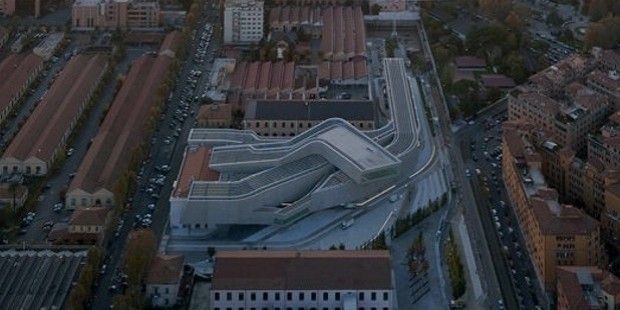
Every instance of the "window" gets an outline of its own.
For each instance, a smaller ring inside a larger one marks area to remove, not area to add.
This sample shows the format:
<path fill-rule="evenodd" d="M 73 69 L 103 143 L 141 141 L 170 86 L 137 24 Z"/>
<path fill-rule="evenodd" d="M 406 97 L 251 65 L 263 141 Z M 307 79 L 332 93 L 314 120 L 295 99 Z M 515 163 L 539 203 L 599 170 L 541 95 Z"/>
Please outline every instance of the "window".
<path fill-rule="evenodd" d="M 371 300 L 374 301 L 376 300 L 376 292 L 371 292 Z"/>
<path fill-rule="evenodd" d="M 335 295 L 335 297 L 336 301 L 340 301 L 340 292 L 336 292 Z"/>
<path fill-rule="evenodd" d="M 359 295 L 359 300 L 362 301 L 364 300 L 364 292 L 360 292 Z"/>
<path fill-rule="evenodd" d="M 251 295 L 251 300 L 254 301 L 256 300 L 256 293 L 252 292 Z"/>
<path fill-rule="evenodd" d="M 214 296 L 214 299 L 217 301 L 221 300 L 220 299 L 220 293 L 218 292 L 216 292 Z"/>
<path fill-rule="evenodd" d="M 311 300 L 314 301 L 316 300 L 316 292 L 312 292 L 311 295 Z"/>
<path fill-rule="evenodd" d="M 240 293 L 242 292 L 238 293 L 238 299 L 239 301 L 243 301 L 244 299 L 244 293 Z"/>
<path fill-rule="evenodd" d="M 323 300 L 325 301 L 329 299 L 329 297 L 328 292 L 324 292 L 323 295 Z M 338 294 L 337 292 L 336 294 Z"/>
<path fill-rule="evenodd" d="M 264 301 L 268 300 L 268 293 L 267 292 L 263 292 L 263 299 Z"/>
<path fill-rule="evenodd" d="M 281 293 L 277 292 L 275 294 L 275 300 L 278 301 L 280 300 L 280 294 Z"/>
<path fill-rule="evenodd" d="M 289 300 L 289 302 L 292 298 L 292 294 L 293 293 L 289 292 L 287 294 L 287 300 Z"/>
<path fill-rule="evenodd" d="M 227 292 L 226 295 L 226 299 L 227 301 L 231 301 L 232 299 L 232 294 L 231 292 Z"/>
<path fill-rule="evenodd" d="M 386 301 L 388 300 L 388 292 L 384 292 L 383 295 L 383 300 Z"/>
<path fill-rule="evenodd" d="M 302 301 L 304 300 L 304 294 L 305 293 L 301 292 L 299 294 L 299 300 Z"/>

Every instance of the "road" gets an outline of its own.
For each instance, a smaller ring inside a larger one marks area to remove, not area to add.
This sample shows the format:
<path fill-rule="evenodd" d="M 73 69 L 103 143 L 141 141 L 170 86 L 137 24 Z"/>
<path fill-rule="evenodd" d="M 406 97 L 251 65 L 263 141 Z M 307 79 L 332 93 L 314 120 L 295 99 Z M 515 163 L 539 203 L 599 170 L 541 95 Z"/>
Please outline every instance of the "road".
<path fill-rule="evenodd" d="M 198 105 L 191 99 L 188 113 L 192 115 L 186 118 L 182 124 L 176 121 L 177 125 L 174 129 L 167 125 L 173 120 L 182 99 L 193 98 L 194 95 L 202 93 L 201 86 L 194 90 L 191 95 L 182 95 L 187 88 L 186 82 L 191 70 L 200 69 L 203 73 L 200 79 L 205 79 L 210 73 L 206 71 L 211 67 L 208 62 L 198 65 L 193 62 L 194 52 L 197 48 L 197 41 L 193 40 L 192 45 L 188 50 L 188 55 L 177 80 L 176 88 L 160 123 L 160 127 L 153 135 L 154 144 L 151 149 L 150 158 L 143 166 L 143 176 L 138 183 L 136 191 L 131 204 L 131 209 L 122 216 L 123 223 L 119 236 L 109 249 L 106 263 L 108 272 L 101 277 L 92 304 L 92 309 L 108 309 L 115 295 L 122 292 L 109 290 L 111 286 L 120 284 L 114 279 L 120 272 L 122 267 L 121 260 L 127 236 L 133 228 L 135 216 L 147 213 L 146 204 L 155 203 L 155 210 L 152 217 L 153 222 L 151 228 L 160 242 L 166 227 L 168 218 L 169 204 L 166 198 L 156 199 L 146 190 L 149 186 L 149 179 L 161 172 L 156 172 L 155 167 L 163 165 L 170 165 L 171 169 L 167 174 L 166 180 L 156 193 L 163 197 L 169 197 L 176 174 L 179 170 L 185 148 L 185 141 L 190 129 L 193 125 Z M 195 38 L 200 36 L 203 31 L 206 21 L 217 23 L 215 10 L 209 10 L 200 23 Z M 207 50 L 209 52 L 218 50 L 220 45 L 216 40 L 218 36 L 214 36 Z M 174 139 L 174 133 L 177 128 L 182 128 L 178 137 Z M 173 142 L 169 144 L 164 143 L 165 137 L 171 137 Z M 200 81 L 198 85 L 204 85 Z"/>
<path fill-rule="evenodd" d="M 501 152 L 501 133 L 500 125 L 489 126 L 485 124 L 491 123 L 495 124 L 498 118 L 498 114 L 487 113 L 478 118 L 477 124 L 465 130 L 460 140 L 460 149 L 466 159 L 466 166 L 471 175 L 470 181 L 477 198 L 481 218 L 485 225 L 486 236 L 493 248 L 492 253 L 495 257 L 496 267 L 502 278 L 510 280 L 501 284 L 511 283 L 520 306 L 526 309 L 531 309 L 544 302 L 544 295 L 541 289 L 527 282 L 535 283 L 535 276 L 533 267 L 521 235 L 518 222 L 508 201 L 501 177 L 501 161 L 497 157 Z M 483 177 L 487 179 L 487 185 L 481 184 Z M 480 175 L 476 172 L 476 168 L 480 170 Z M 500 114 L 505 117 L 505 112 Z"/>

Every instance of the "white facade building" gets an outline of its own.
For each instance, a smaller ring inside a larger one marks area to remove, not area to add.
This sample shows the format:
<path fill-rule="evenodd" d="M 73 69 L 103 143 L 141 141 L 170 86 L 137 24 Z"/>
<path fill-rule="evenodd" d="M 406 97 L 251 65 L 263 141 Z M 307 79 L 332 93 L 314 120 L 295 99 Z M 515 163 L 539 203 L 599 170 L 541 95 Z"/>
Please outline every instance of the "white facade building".
<path fill-rule="evenodd" d="M 231 44 L 246 44 L 259 42 L 263 37 L 263 22 L 264 14 L 263 1 L 245 0 L 229 0 L 225 2 L 224 19 L 224 43 Z"/>
<path fill-rule="evenodd" d="M 300 309 L 331 310 L 345 309 L 386 310 L 395 309 L 393 277 L 388 251 L 223 251 L 217 253 L 211 295 L 211 309 L 216 310 L 238 309 L 251 310 L 296 310 Z"/>

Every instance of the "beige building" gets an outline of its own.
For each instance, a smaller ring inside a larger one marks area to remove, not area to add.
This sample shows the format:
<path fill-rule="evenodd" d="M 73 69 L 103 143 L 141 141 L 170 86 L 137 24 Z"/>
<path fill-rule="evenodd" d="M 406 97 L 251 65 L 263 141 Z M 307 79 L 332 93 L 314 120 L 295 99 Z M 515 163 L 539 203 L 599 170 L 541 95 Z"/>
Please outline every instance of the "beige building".
<path fill-rule="evenodd" d="M 146 280 L 146 296 L 150 299 L 152 307 L 159 308 L 173 308 L 177 303 L 181 280 L 183 273 L 184 257 L 180 255 L 168 255 L 158 254 L 153 259 Z"/>
<path fill-rule="evenodd" d="M 212 310 L 241 309 L 270 309 L 275 310 L 298 309 L 364 309 L 391 310 L 396 308 L 390 256 L 387 251 L 350 251 L 218 251 L 216 255 L 210 301 Z"/>
<path fill-rule="evenodd" d="M 563 147 L 567 147 L 579 152 L 585 151 L 587 138 L 586 134 L 598 128 L 612 110 L 613 106 L 605 96 L 577 82 L 572 82 L 566 89 L 567 100 L 556 100 L 537 92 L 528 92 L 522 93 L 516 97 L 508 97 L 509 120 L 525 119 L 549 133 L 549 139 Z"/>
<path fill-rule="evenodd" d="M 206 105 L 206 104 L 201 106 L 198 112 L 197 119 L 197 127 L 220 128 L 231 128 L 233 119 L 232 112 L 232 105 L 228 104 L 212 104 Z"/>
<path fill-rule="evenodd" d="M 111 209 L 106 207 L 88 207 L 78 209 L 74 211 L 67 225 L 61 227 L 55 226 L 48 236 L 48 240 L 56 243 L 67 244 L 102 244 L 105 237 L 105 230 L 111 220 Z"/>
<path fill-rule="evenodd" d="M 330 118 L 341 118 L 347 121 L 360 130 L 373 130 L 375 126 L 375 111 L 374 102 L 367 100 L 248 100 L 246 107 L 243 123 L 244 129 L 252 130 L 263 136 L 295 136 Z"/>
<path fill-rule="evenodd" d="M 152 29 L 161 27 L 161 10 L 158 2 L 154 1 L 122 0 L 77 0 L 73 3 L 72 10 L 72 26 L 74 30 L 94 30 L 99 28 L 112 30 L 119 29 L 123 30 L 130 29 Z"/>
<path fill-rule="evenodd" d="M 531 133 L 531 124 L 515 122 L 509 122 L 504 125 L 503 140 L 503 176 L 511 203 L 515 210 L 528 251 L 531 256 L 539 283 L 546 289 L 554 289 L 556 281 L 556 266 L 574 265 L 595 266 L 601 264 L 603 255 L 601 244 L 598 222 L 580 210 L 572 206 L 560 204 L 556 190 L 548 187 L 541 170 L 542 158 L 536 150 L 529 137 Z"/>
<path fill-rule="evenodd" d="M 620 279 L 607 271 L 592 267 L 575 266 L 575 267 L 564 266 L 558 267 L 557 294 L 557 310 L 591 310 L 614 309 L 620 308 Z"/>
<path fill-rule="evenodd" d="M 263 37 L 264 2 L 252 0 L 226 0 L 224 6 L 224 44 L 247 44 L 259 42 Z"/>

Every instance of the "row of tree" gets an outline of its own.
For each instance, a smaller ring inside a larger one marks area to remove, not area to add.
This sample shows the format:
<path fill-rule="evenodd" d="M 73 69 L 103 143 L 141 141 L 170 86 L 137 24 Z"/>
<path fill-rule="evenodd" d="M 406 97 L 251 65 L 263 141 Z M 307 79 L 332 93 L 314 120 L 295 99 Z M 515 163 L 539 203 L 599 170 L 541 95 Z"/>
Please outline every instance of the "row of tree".
<path fill-rule="evenodd" d="M 97 246 L 93 246 L 88 251 L 85 263 L 80 271 L 77 283 L 72 289 L 69 295 L 69 309 L 74 310 L 85 309 L 87 304 L 92 297 L 93 287 L 98 275 L 103 256 L 103 249 Z"/>
<path fill-rule="evenodd" d="M 451 286 L 453 299 L 458 299 L 465 293 L 466 287 L 466 280 L 464 270 L 459 253 L 456 241 L 455 240 L 452 231 L 450 231 L 449 239 L 445 247 L 445 254 L 446 252 L 448 270 L 451 282 Z"/>
<path fill-rule="evenodd" d="M 124 294 L 115 296 L 113 301 L 114 309 L 142 309 L 148 304 L 144 292 L 144 286 L 149 270 L 151 263 L 157 252 L 157 238 L 151 229 L 140 229 L 130 232 L 128 237 L 123 256 L 123 265 L 122 270 L 127 276 L 127 285 Z"/>

